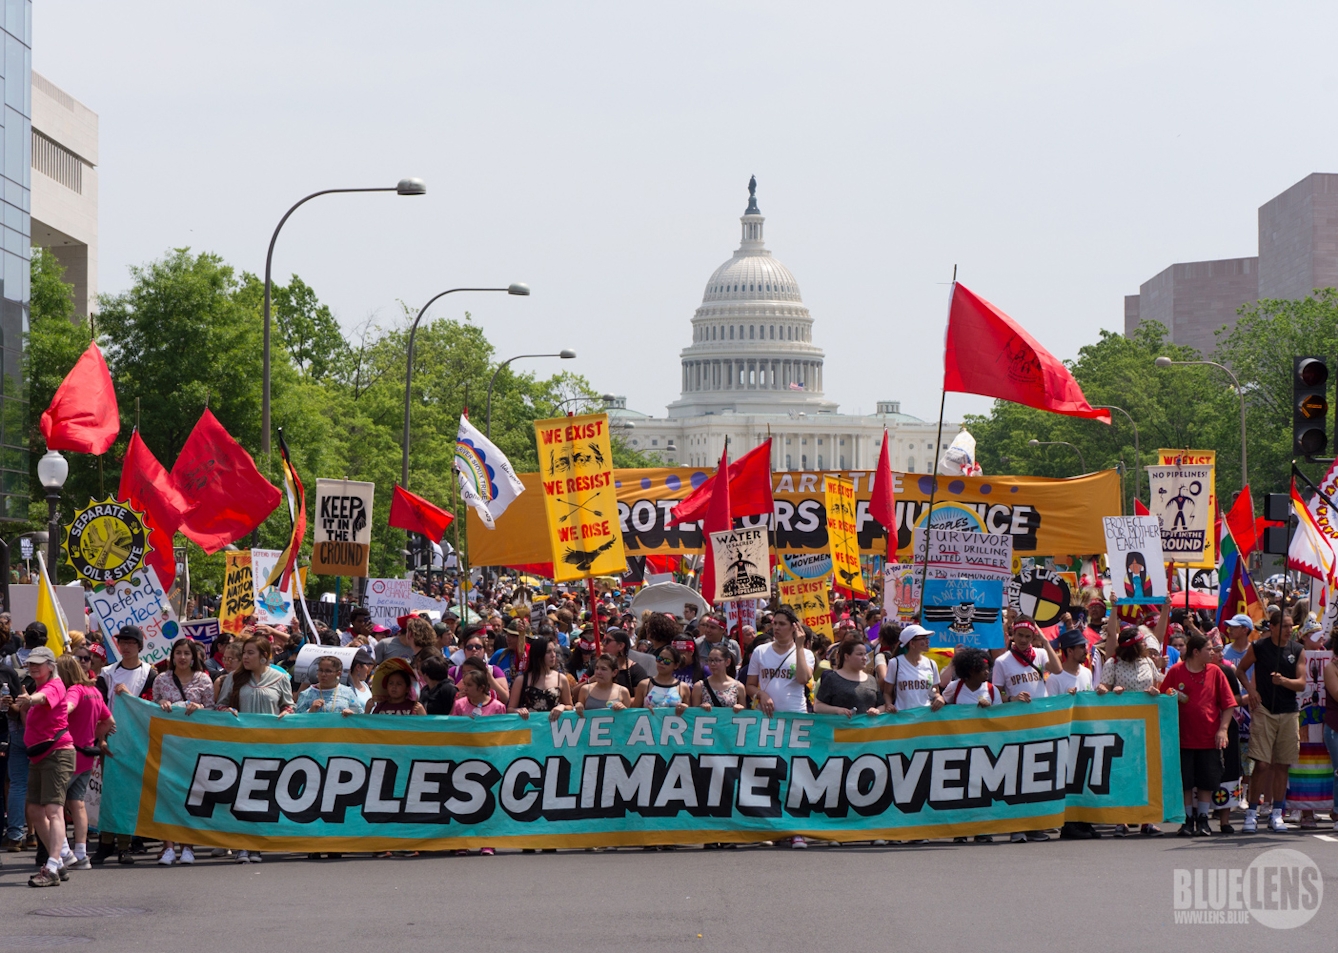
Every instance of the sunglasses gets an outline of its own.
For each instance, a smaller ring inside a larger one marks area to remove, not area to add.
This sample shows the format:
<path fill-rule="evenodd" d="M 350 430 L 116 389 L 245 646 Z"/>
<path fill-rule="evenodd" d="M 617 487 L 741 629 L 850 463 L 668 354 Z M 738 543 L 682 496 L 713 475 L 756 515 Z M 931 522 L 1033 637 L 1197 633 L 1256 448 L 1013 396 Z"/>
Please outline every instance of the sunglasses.
<path fill-rule="evenodd" d="M 86 654 L 82 655 L 76 654 L 75 657 L 78 660 L 82 662 L 87 662 L 91 661 L 92 656 Z"/>
<path fill-rule="evenodd" d="M 661 664 L 670 665 L 675 664 L 675 659 L 668 657 L 658 657 L 657 662 Z"/>
<path fill-rule="evenodd" d="M 484 647 L 481 644 L 473 643 L 465 646 L 465 651 L 482 651 Z"/>

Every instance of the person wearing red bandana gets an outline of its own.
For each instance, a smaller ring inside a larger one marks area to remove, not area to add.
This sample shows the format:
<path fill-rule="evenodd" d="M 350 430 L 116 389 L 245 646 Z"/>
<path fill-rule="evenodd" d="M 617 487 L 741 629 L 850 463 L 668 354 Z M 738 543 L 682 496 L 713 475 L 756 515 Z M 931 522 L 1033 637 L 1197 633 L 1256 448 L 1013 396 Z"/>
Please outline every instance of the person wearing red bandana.
<path fill-rule="evenodd" d="M 1046 673 L 1056 674 L 1062 671 L 1062 665 L 1050 644 L 1043 636 L 1038 626 L 1029 618 L 1020 616 L 1013 621 L 1010 633 L 1010 649 L 994 660 L 992 681 L 999 688 L 1005 702 L 1030 702 L 1033 697 L 1046 697 L 1044 682 Z"/>

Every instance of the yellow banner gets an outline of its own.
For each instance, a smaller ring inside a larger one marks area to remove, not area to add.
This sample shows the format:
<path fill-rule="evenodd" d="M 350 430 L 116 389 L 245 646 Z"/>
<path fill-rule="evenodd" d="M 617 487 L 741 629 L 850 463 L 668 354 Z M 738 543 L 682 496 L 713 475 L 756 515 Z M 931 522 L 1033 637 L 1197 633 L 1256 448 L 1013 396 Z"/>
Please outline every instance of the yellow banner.
<path fill-rule="evenodd" d="M 953 477 L 895 473 L 897 547 L 903 562 L 910 562 L 913 526 L 924 526 L 930 489 L 937 478 L 934 526 L 940 528 L 1012 535 L 1015 555 L 1064 557 L 1105 552 L 1102 516 L 1120 515 L 1120 483 L 1117 471 L 1109 470 L 1070 479 L 1019 476 Z M 712 474 L 713 468 L 614 469 L 613 480 L 623 545 L 631 556 L 701 554 L 702 536 L 698 523 L 667 527 L 670 510 Z M 472 510 L 467 513 L 470 565 L 540 567 L 553 561 L 553 551 L 547 538 L 541 475 L 519 474 L 527 490 L 513 501 L 491 532 L 485 529 Z M 824 495 L 821 472 L 773 473 L 775 508 L 772 538 L 777 554 L 829 555 Z M 873 471 L 844 471 L 830 475 L 851 481 L 854 487 L 857 535 L 861 554 L 883 556 L 886 532 L 868 513 Z M 764 516 L 740 520 L 746 527 L 766 522 Z M 540 452 L 547 468 L 547 451 Z"/>
<path fill-rule="evenodd" d="M 602 575 L 621 575 L 627 566 L 619 523 L 607 414 L 594 414 L 535 421 L 534 425 L 542 475 L 543 494 L 555 581 L 568 581 Z M 498 526 L 511 522 L 509 510 Z M 512 505 L 527 498 L 523 493 Z"/>
<path fill-rule="evenodd" d="M 1207 466 L 1212 469 L 1209 481 L 1209 527 L 1202 561 L 1190 564 L 1181 564 L 1196 568 L 1216 569 L 1217 563 L 1217 546 L 1215 523 L 1218 511 L 1215 484 L 1215 451 L 1159 449 L 1157 465 L 1177 465 Z"/>
<path fill-rule="evenodd" d="M 225 552 L 225 576 L 222 598 L 218 613 L 221 630 L 236 635 L 242 631 L 246 618 L 254 614 L 254 586 L 251 551 Z"/>
<path fill-rule="evenodd" d="M 866 596 L 867 592 L 860 565 L 860 554 L 857 533 L 855 499 L 853 482 L 827 475 L 825 482 L 826 525 L 835 581 L 840 586 L 857 596 Z"/>
<path fill-rule="evenodd" d="M 834 636 L 828 592 L 833 578 L 829 574 L 819 578 L 783 581 L 779 583 L 780 598 L 783 604 L 791 607 L 804 625 L 831 640 Z"/>

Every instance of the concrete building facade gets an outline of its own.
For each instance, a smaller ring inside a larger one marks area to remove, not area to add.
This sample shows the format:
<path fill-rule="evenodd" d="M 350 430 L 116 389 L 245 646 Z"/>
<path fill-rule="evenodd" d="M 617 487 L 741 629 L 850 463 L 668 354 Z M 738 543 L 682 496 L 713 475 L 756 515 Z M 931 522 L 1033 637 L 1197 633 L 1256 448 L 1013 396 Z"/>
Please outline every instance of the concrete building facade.
<path fill-rule="evenodd" d="M 1207 357 L 1216 350 L 1219 330 L 1234 328 L 1239 307 L 1264 299 L 1301 299 L 1324 287 L 1338 287 L 1338 174 L 1313 173 L 1258 208 L 1258 256 L 1173 264 L 1141 285 L 1138 294 L 1124 297 L 1124 333 L 1130 336 L 1143 321 L 1156 320 L 1168 328 L 1171 342 L 1194 347 Z"/>
<path fill-rule="evenodd" d="M 32 73 L 32 243 L 50 251 L 65 268 L 65 279 L 74 286 L 75 311 L 84 317 L 95 310 L 97 289 L 98 211 L 98 115 L 39 74 Z"/>
<path fill-rule="evenodd" d="M 23 372 L 24 336 L 28 328 L 30 292 L 31 176 L 31 54 L 32 12 L 30 0 L 6 0 L 0 24 L 0 73 L 3 77 L 3 108 L 0 112 L 0 215 L 3 240 L 0 244 L 0 366 L 4 375 L 0 392 L 0 517 L 27 519 L 29 474 L 27 390 Z"/>

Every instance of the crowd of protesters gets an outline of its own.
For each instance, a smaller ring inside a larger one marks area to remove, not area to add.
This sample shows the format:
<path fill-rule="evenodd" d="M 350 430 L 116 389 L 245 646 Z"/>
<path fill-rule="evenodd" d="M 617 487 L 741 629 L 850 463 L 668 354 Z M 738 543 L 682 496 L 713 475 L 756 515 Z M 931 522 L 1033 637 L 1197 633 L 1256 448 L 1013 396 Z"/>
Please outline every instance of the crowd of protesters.
<path fill-rule="evenodd" d="M 1047 632 L 1027 617 L 1006 612 L 1004 649 L 930 653 L 930 632 L 915 621 L 886 619 L 876 605 L 834 602 L 833 640 L 807 629 L 788 606 L 757 612 L 754 624 L 729 624 L 724 613 L 631 613 L 628 592 L 607 591 L 590 605 L 581 591 L 549 595 L 500 585 L 477 593 L 469 609 L 439 617 L 403 616 L 393 628 L 375 624 L 368 609 L 353 607 L 343 628 L 318 627 L 321 644 L 354 648 L 351 663 L 316 649 L 315 663 L 297 669 L 302 640 L 282 626 L 248 625 L 237 638 L 224 634 L 209 646 L 181 638 L 157 667 L 140 659 L 145 637 L 134 625 L 113 634 L 113 664 L 98 634 L 72 633 L 68 652 L 57 659 L 40 622 L 13 634 L 8 616 L 0 614 L 0 709 L 8 717 L 3 850 L 36 852 L 31 886 L 57 886 L 74 871 L 109 862 L 132 864 L 151 848 L 132 832 L 96 829 L 84 808 L 95 766 L 115 728 L 114 696 L 126 693 L 188 716 L 203 709 L 276 718 L 297 714 L 485 717 L 505 713 L 554 719 L 591 710 L 716 708 L 877 718 L 915 709 L 1026 704 L 1041 697 L 1084 692 L 1170 694 L 1178 699 L 1186 836 L 1236 833 L 1234 815 L 1245 832 L 1317 828 L 1316 808 L 1338 825 L 1335 791 L 1338 756 L 1338 670 L 1331 659 L 1323 666 L 1319 697 L 1305 697 L 1307 653 L 1329 648 L 1307 603 L 1271 605 L 1260 623 L 1238 614 L 1215 628 L 1206 615 L 1179 609 L 1112 611 L 1094 590 Z M 1058 833 L 1065 838 L 1163 834 L 1159 827 L 1068 823 Z M 162 841 L 153 860 L 164 866 L 195 864 L 194 845 Z M 261 863 L 261 851 L 212 849 L 208 855 L 244 863 Z M 1013 842 L 1049 840 L 1050 831 L 1023 831 L 1008 835 Z M 1324 741 L 1301 742 L 1313 724 Z M 805 848 L 805 837 L 790 837 L 789 847 Z M 100 791 L 102 813 L 114 792 Z"/>

